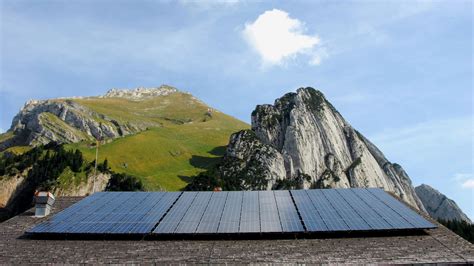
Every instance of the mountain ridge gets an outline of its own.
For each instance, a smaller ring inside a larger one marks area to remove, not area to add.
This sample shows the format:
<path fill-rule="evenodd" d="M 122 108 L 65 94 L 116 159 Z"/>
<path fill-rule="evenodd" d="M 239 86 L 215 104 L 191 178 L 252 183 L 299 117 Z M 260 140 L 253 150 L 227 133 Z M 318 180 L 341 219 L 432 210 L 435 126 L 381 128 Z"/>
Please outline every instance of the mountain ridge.
<path fill-rule="evenodd" d="M 246 123 L 223 113 L 209 106 L 189 93 L 167 85 L 150 88 L 141 87 L 129 90 L 113 89 L 100 96 L 60 98 L 36 101 L 28 101 L 12 121 L 12 126 L 8 132 L 0 135 L 0 153 L 21 153 L 33 147 L 51 142 L 64 143 L 68 149 L 79 149 L 88 161 L 95 161 L 95 151 L 96 139 L 100 140 L 99 162 L 107 158 L 113 170 L 140 177 L 148 190 L 180 190 L 189 182 L 191 177 L 215 164 L 224 151 L 221 147 L 226 144 L 231 133 L 249 127 Z"/>
<path fill-rule="evenodd" d="M 263 189 L 276 188 L 289 185 L 294 188 L 359 187 L 381 187 L 388 191 L 392 192 L 419 210 L 424 211 L 424 207 L 415 192 L 410 179 L 401 166 L 388 161 L 379 149 L 351 126 L 325 97 L 321 92 L 310 87 L 300 88 L 295 92 L 288 93 L 275 100 L 274 104 L 257 105 L 251 116 L 251 130 L 241 131 L 232 135 L 223 160 L 224 164 L 220 169 L 220 175 L 227 180 L 243 177 L 237 187 L 244 189 Z M 245 177 L 254 175 L 258 179 L 258 183 Z"/>
<path fill-rule="evenodd" d="M 65 143 L 70 149 L 79 149 L 89 161 L 94 161 L 96 139 L 101 139 L 101 158 L 108 158 L 113 170 L 139 176 L 148 190 L 181 190 L 197 174 L 216 166 L 221 179 L 231 180 L 232 188 L 239 189 L 316 188 L 335 187 L 381 187 L 393 193 L 419 210 L 424 211 L 424 206 L 415 192 L 408 175 L 400 165 L 390 162 L 376 146 L 351 126 L 325 97 L 323 93 L 310 87 L 300 88 L 295 92 L 287 93 L 270 104 L 257 105 L 251 116 L 251 127 L 210 107 L 190 94 L 168 85 L 162 85 L 158 87 L 128 89 L 111 89 L 99 96 L 58 98 L 38 101 L 28 101 L 15 117 L 7 134 L 0 135 L 0 151 L 8 151 L 13 146 L 21 151 L 21 145 L 33 146 L 52 142 Z"/>
<path fill-rule="evenodd" d="M 459 207 L 454 201 L 432 187 L 426 184 L 422 184 L 414 188 L 416 192 L 422 202 L 430 216 L 436 219 L 441 219 L 446 221 L 451 220 L 464 221 L 471 224 L 472 222 L 469 218 Z"/>
<path fill-rule="evenodd" d="M 93 141 L 97 139 L 112 139 L 125 136 L 143 131 L 149 128 L 160 127 L 165 124 L 176 123 L 181 124 L 190 123 L 211 118 L 212 113 L 220 113 L 192 95 L 167 85 L 162 85 L 158 87 L 148 88 L 141 87 L 134 89 L 111 89 L 103 95 L 87 97 L 78 97 L 58 98 L 43 100 L 28 100 L 13 119 L 10 129 L 6 133 L 10 133 L 10 138 L 0 138 L 0 152 L 5 150 L 12 146 L 34 146 L 54 141 L 60 143 L 74 143 L 82 141 Z M 199 114 L 195 114 L 197 110 L 201 110 Z M 185 111 L 175 115 L 180 111 Z"/>

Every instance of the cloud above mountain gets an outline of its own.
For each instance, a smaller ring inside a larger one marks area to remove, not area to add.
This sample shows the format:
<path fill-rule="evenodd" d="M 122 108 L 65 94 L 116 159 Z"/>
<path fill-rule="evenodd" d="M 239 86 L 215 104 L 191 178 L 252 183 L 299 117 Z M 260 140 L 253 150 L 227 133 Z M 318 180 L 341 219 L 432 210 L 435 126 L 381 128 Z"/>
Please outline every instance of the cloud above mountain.
<path fill-rule="evenodd" d="M 470 189 L 474 189 L 474 179 L 469 179 L 465 181 L 464 181 L 462 185 L 463 188 Z"/>
<path fill-rule="evenodd" d="M 320 39 L 317 35 L 309 35 L 305 34 L 306 30 L 304 23 L 295 18 L 291 18 L 287 12 L 277 9 L 265 11 L 256 20 L 251 23 L 247 23 L 242 33 L 247 42 L 260 56 L 264 65 L 281 65 L 286 60 L 294 58 L 299 55 L 305 55 L 309 57 L 308 63 L 314 65 L 319 65 L 323 57 L 327 56 L 325 50 L 319 47 Z"/>

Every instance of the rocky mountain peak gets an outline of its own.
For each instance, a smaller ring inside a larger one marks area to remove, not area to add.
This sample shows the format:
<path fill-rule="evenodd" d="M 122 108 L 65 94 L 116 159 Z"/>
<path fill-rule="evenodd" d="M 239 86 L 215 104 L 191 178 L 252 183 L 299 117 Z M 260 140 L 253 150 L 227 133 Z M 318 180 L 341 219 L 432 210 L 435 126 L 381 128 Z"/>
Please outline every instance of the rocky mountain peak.
<path fill-rule="evenodd" d="M 93 141 L 100 139 L 108 141 L 120 137 L 140 132 L 149 128 L 160 127 L 166 123 L 181 124 L 212 119 L 212 113 L 217 112 L 209 107 L 189 93 L 180 91 L 172 86 L 162 85 L 154 88 L 118 89 L 111 89 L 105 95 L 92 97 L 72 97 L 41 100 L 29 100 L 13 119 L 8 133 L 0 141 L 0 152 L 15 146 L 34 146 L 48 143 L 52 141 L 60 143 L 72 143 L 84 141 Z M 179 97 L 172 98 L 164 97 L 176 93 Z M 174 110 L 180 109 L 177 116 L 173 114 Z M 117 99 L 109 102 L 110 97 Z M 154 101 L 145 101 L 152 98 Z"/>
<path fill-rule="evenodd" d="M 252 125 L 252 129 L 264 143 L 271 145 L 281 151 L 285 140 L 285 133 L 294 118 L 294 114 L 304 112 L 316 117 L 319 117 L 324 109 L 327 108 L 334 109 L 330 103 L 326 99 L 323 93 L 310 87 L 299 88 L 296 93 L 292 92 L 286 94 L 280 98 L 276 99 L 273 105 L 257 105 L 256 109 L 252 112 L 251 121 Z"/>
<path fill-rule="evenodd" d="M 13 137 L 0 142 L 0 152 L 15 145 L 28 145 L 35 146 L 41 144 L 46 144 L 52 141 L 60 143 L 67 143 L 106 138 L 114 138 L 140 131 L 145 129 L 145 126 L 142 127 L 131 123 L 122 123 L 112 119 L 102 114 L 97 113 L 86 107 L 70 99 L 54 99 L 52 100 L 34 100 L 28 101 L 20 111 L 13 119 L 9 131 L 15 134 Z"/>
<path fill-rule="evenodd" d="M 426 210 L 427 210 L 431 217 L 438 219 L 449 220 L 457 220 L 466 222 L 471 223 L 471 221 L 465 213 L 463 213 L 456 203 L 437 190 L 426 184 L 422 184 L 415 188 L 416 193 L 422 202 Z"/>
<path fill-rule="evenodd" d="M 275 100 L 274 104 L 258 105 L 251 115 L 251 129 L 255 136 L 250 145 L 244 141 L 240 132 L 231 138 L 225 160 L 232 170 L 226 169 L 222 176 L 246 176 L 246 172 L 258 173 L 262 176 L 254 176 L 260 180 L 267 180 L 266 184 L 253 189 L 276 188 L 282 184 L 292 184 L 292 187 L 312 188 L 347 187 L 380 187 L 392 192 L 416 208 L 425 210 L 415 193 L 408 176 L 401 166 L 392 163 L 387 160 L 380 150 L 357 131 L 347 122 L 325 97 L 323 93 L 307 86 L 286 94 Z M 236 157 L 234 151 L 248 155 L 244 159 Z M 238 162 L 234 164 L 228 163 L 234 159 Z"/>
<path fill-rule="evenodd" d="M 153 97 L 170 95 L 170 94 L 178 92 L 178 89 L 167 85 L 162 85 L 159 87 L 154 87 L 150 88 L 140 87 L 133 89 L 121 89 L 115 88 L 111 89 L 104 95 L 98 97 L 105 98 L 109 98 L 113 97 L 126 98 L 137 100 L 145 99 Z"/>

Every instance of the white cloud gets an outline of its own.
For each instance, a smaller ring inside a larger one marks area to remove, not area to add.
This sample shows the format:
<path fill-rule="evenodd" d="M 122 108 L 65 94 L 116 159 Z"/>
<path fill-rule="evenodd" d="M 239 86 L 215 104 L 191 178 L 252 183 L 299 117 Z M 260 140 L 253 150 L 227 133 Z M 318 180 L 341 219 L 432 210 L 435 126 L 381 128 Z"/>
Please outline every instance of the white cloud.
<path fill-rule="evenodd" d="M 462 187 L 468 189 L 474 189 L 474 179 L 470 179 L 466 180 L 464 183 L 463 181 Z"/>
<path fill-rule="evenodd" d="M 319 48 L 311 52 L 310 54 L 312 58 L 311 59 L 309 62 L 310 65 L 320 65 L 321 61 L 329 56 L 329 55 L 325 47 L 319 47 Z"/>
<path fill-rule="evenodd" d="M 456 182 L 461 185 L 462 188 L 467 189 L 474 189 L 474 175 L 469 173 L 458 173 L 454 175 L 452 179 Z"/>
<path fill-rule="evenodd" d="M 319 65 L 324 57 L 327 57 L 327 53 L 323 48 L 315 49 L 318 44 L 320 44 L 320 38 L 316 35 L 304 35 L 305 28 L 303 23 L 297 19 L 291 18 L 287 12 L 276 9 L 263 12 L 254 22 L 246 24 L 243 31 L 243 35 L 248 44 L 254 48 L 260 55 L 265 65 L 278 65 L 282 63 L 287 59 L 292 58 L 299 54 L 305 54 L 310 56 L 310 64 L 315 65 Z"/>
<path fill-rule="evenodd" d="M 473 175 L 468 173 L 456 173 L 453 178 L 456 181 L 460 182 L 473 177 Z"/>
<path fill-rule="evenodd" d="M 6 131 L 2 128 L 0 128 L 0 134 L 5 132 Z"/>

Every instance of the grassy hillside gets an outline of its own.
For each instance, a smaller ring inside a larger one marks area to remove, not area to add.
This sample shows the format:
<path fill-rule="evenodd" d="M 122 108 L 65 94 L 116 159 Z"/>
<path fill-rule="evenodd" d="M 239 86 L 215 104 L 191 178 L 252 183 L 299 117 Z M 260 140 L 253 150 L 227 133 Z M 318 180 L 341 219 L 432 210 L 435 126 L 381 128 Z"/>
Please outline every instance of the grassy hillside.
<path fill-rule="evenodd" d="M 152 125 L 171 124 L 181 124 L 191 122 L 200 122 L 207 119 L 206 113 L 209 107 L 189 94 L 179 92 L 164 96 L 160 96 L 138 101 L 124 98 L 102 98 L 94 97 L 82 99 L 74 99 L 74 101 L 98 113 L 103 114 L 120 122 L 125 123 L 140 123 Z M 229 119 L 236 120 L 229 117 Z"/>
<path fill-rule="evenodd" d="M 141 178 L 147 190 L 165 190 L 170 191 L 184 188 L 192 176 L 207 169 L 216 163 L 223 154 L 231 133 L 250 127 L 246 123 L 217 111 L 208 112 L 208 106 L 186 93 L 176 93 L 167 96 L 157 97 L 141 101 L 135 101 L 122 98 L 93 98 L 73 100 L 97 112 L 124 123 L 141 123 L 150 125 L 148 130 L 114 140 L 109 143 L 101 145 L 99 151 L 99 163 L 106 158 L 113 171 L 127 173 Z M 78 148 L 83 153 L 87 160 L 92 161 L 95 157 L 95 147 L 91 147 L 90 142 L 85 142 L 67 145 L 71 148 Z"/>
<path fill-rule="evenodd" d="M 106 121 L 103 116 L 117 121 L 123 125 L 133 125 L 148 129 L 122 138 L 104 140 L 99 149 L 99 163 L 107 158 L 109 165 L 113 171 L 127 173 L 141 178 L 147 190 L 181 190 L 190 181 L 190 177 L 199 173 L 214 165 L 223 154 L 231 134 L 242 129 L 250 128 L 248 124 L 210 108 L 205 104 L 188 93 L 177 92 L 168 95 L 134 100 L 126 98 L 110 98 L 92 97 L 80 99 L 55 99 L 59 102 L 68 100 L 73 101 L 93 111 L 93 116 L 84 115 L 98 122 L 112 125 L 111 121 Z M 94 161 L 95 155 L 94 138 L 81 132 L 67 124 L 58 117 L 50 113 L 42 113 L 40 118 L 44 126 L 59 137 L 64 130 L 79 136 L 84 136 L 85 141 L 66 145 L 67 149 L 80 149 L 87 161 Z M 30 148 L 17 146 L 6 150 L 17 154 L 26 151 Z M 0 134 L 0 139 L 12 138 L 12 133 Z M 61 179 L 67 179 L 66 175 Z"/>
<path fill-rule="evenodd" d="M 30 150 L 32 148 L 28 146 L 15 146 L 9 148 L 4 151 L 0 152 L 0 158 L 6 152 L 16 154 L 14 155 L 22 154 Z M 6 132 L 2 134 L 0 134 L 0 142 L 2 142 L 12 138 L 13 137 L 13 133 L 11 132 Z"/>
<path fill-rule="evenodd" d="M 224 149 L 230 135 L 236 130 L 232 127 L 226 126 L 220 121 L 214 120 L 204 123 L 177 125 L 172 125 L 160 128 L 155 128 L 130 136 L 125 137 L 99 147 L 99 162 L 107 158 L 112 170 L 131 174 L 142 178 L 147 190 L 180 190 L 190 181 L 189 177 L 207 169 L 216 163 L 219 156 L 223 155 Z M 95 155 L 95 147 L 89 148 L 86 143 L 70 144 L 71 147 L 80 149 L 83 153 L 87 160 L 93 160 Z M 245 123 L 240 126 L 245 127 Z"/>

